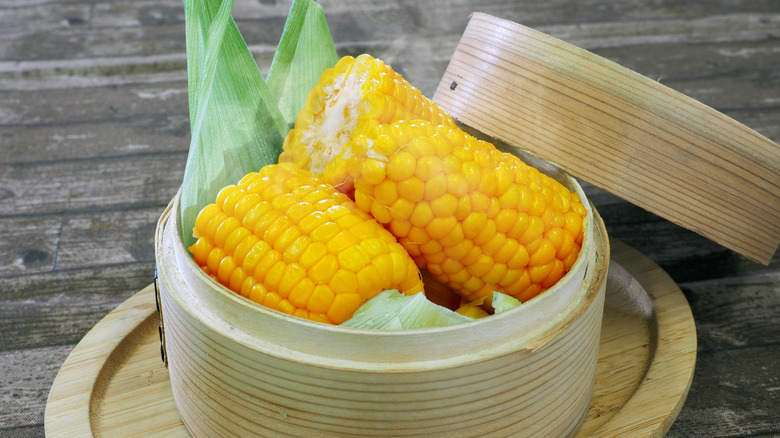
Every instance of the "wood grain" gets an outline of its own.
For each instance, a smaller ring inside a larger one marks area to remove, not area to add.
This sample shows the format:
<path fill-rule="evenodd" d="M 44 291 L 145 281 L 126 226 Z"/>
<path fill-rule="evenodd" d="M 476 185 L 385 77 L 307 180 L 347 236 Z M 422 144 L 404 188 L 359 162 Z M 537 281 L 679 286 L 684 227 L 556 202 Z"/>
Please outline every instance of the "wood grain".
<path fill-rule="evenodd" d="M 628 246 L 613 240 L 613 262 L 609 275 L 593 399 L 577 436 L 622 436 L 630 431 L 637 437 L 658 436 L 666 430 L 682 404 L 692 375 L 695 358 L 695 328 L 685 298 L 671 279 L 657 266 Z M 83 417 L 83 411 L 89 411 L 91 429 L 95 436 L 189 436 L 176 410 L 167 370 L 160 359 L 156 312 L 152 287 L 148 286 L 118 307 L 93 329 L 97 332 L 109 330 L 122 339 L 119 343 L 87 344 L 87 337 L 71 355 L 76 358 L 84 348 L 90 347 L 91 362 L 102 363 L 101 369 L 86 368 L 69 358 L 53 388 L 52 402 L 72 388 L 73 380 L 93 381 L 92 373 L 100 373 L 92 390 L 90 405 L 69 405 L 64 412 L 56 412 L 63 407 L 53 402 L 47 413 L 47 425 L 51 437 L 61 436 L 52 418 Z M 133 322 L 121 327 L 116 326 L 119 319 Z M 144 304 L 147 313 L 137 312 L 138 304 Z M 657 417 L 653 417 L 650 406 L 658 407 Z M 642 407 L 635 407 L 635 400 L 642 401 Z"/>
<path fill-rule="evenodd" d="M 0 0 L 0 259 L 0 375 L 8 377 L 0 385 L 0 436 L 42 437 L 46 396 L 68 352 L 106 313 L 151 282 L 154 265 L 151 236 L 142 237 L 178 189 L 189 139 L 187 116 L 183 8 L 180 0 L 35 0 Z M 447 1 L 322 1 L 340 54 L 370 52 L 388 61 L 431 97 L 449 62 L 471 12 L 482 11 L 529 26 L 610 59 L 719 110 L 775 141 L 780 141 L 780 26 L 780 4 L 775 0 L 660 1 L 553 0 L 532 3 L 501 0 Z M 780 316 L 780 255 L 767 268 L 613 195 L 586 186 L 611 234 L 649 256 L 677 281 L 689 299 L 699 327 L 699 360 L 690 395 L 668 437 L 727 437 L 780 434 L 777 412 L 766 407 L 780 405 L 773 368 L 778 360 L 777 320 Z M 236 1 L 235 9 L 239 25 L 262 70 L 267 69 L 290 0 L 275 2 Z M 116 202 L 121 183 L 112 190 L 82 189 L 91 199 L 66 202 L 68 183 L 112 185 L 111 177 L 91 178 L 103 168 L 124 172 L 133 171 L 143 189 L 125 191 L 125 202 Z M 109 220 L 116 226 L 110 246 L 125 257 L 102 261 L 109 232 L 92 234 L 62 229 L 63 224 L 104 223 Z M 60 247 L 71 252 L 76 237 L 83 263 L 58 264 Z M 160 166 L 146 166 L 150 153 L 155 154 Z M 41 184 L 51 190 L 17 190 Z M 74 159 L 82 160 L 80 164 L 61 162 Z"/>
<path fill-rule="evenodd" d="M 568 171 L 635 204 L 705 236 L 755 260 L 768 264 L 780 240 L 780 147 L 768 139 L 697 101 L 603 58 L 527 27 L 485 14 L 474 13 L 433 98 L 456 119 L 490 136 L 520 147 L 561 166 Z"/>

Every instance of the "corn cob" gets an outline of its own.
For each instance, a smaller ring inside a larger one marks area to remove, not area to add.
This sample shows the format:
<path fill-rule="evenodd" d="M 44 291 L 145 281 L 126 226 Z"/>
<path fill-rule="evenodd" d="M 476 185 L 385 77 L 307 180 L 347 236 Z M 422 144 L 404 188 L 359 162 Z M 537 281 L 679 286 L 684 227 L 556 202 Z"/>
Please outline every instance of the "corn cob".
<path fill-rule="evenodd" d="M 197 217 L 194 233 L 198 241 L 189 248 L 199 266 L 219 282 L 239 294 L 267 307 L 315 321 L 337 324 L 345 321 L 366 301 L 386 289 L 397 289 L 405 295 L 423 291 L 420 273 L 410 257 L 392 235 L 344 195 L 291 163 L 264 166 L 259 172 L 247 174 L 237 185 L 225 187 L 218 195 L 215 203 L 204 207 Z"/>
<path fill-rule="evenodd" d="M 347 56 L 343 58 L 332 68 L 326 70 L 308 96 L 304 107 L 299 114 L 295 126 L 286 137 L 280 162 L 293 162 L 309 170 L 351 197 L 353 192 L 352 182 L 343 161 L 353 153 L 347 146 L 351 139 L 374 126 L 405 120 L 426 120 L 436 125 L 440 124 L 454 126 L 452 119 L 434 103 L 379 59 L 364 54 L 355 58 Z"/>
<path fill-rule="evenodd" d="M 342 163 L 354 180 L 354 195 L 357 206 L 389 229 L 421 268 L 425 268 L 436 278 L 470 301 L 490 296 L 494 290 L 526 301 L 555 284 L 571 267 L 578 255 L 583 237 L 583 223 L 586 212 L 578 197 L 552 178 L 527 165 L 515 156 L 498 150 L 490 143 L 476 139 L 457 128 L 433 125 L 424 121 L 404 121 L 396 124 L 375 126 L 356 137 L 347 146 L 354 153 Z"/>

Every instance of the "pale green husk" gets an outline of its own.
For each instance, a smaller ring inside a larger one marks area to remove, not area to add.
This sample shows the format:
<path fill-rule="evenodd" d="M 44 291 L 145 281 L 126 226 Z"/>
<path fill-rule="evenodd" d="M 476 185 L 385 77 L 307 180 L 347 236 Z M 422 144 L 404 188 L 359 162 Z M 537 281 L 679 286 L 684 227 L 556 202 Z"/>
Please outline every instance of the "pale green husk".
<path fill-rule="evenodd" d="M 342 327 L 347 327 L 363 329 L 390 330 L 403 330 L 440 327 L 473 321 L 474 320 L 431 302 L 421 293 L 408 296 L 400 293 L 396 290 L 385 290 L 362 305 L 353 315 L 351 319 L 341 324 Z"/>
<path fill-rule="evenodd" d="M 186 35 L 191 142 L 182 185 L 180 216 L 181 231 L 186 247 L 193 243 L 192 231 L 198 212 L 206 205 L 214 201 L 219 190 L 238 181 L 246 174 L 278 161 L 284 139 L 307 94 L 324 70 L 336 64 L 336 54 L 321 6 L 310 0 L 294 0 L 266 83 L 231 15 L 234 0 L 185 0 Z"/>
<path fill-rule="evenodd" d="M 498 292 L 493 292 L 491 304 L 494 310 L 494 314 L 498 314 L 512 309 L 521 305 L 521 301 L 511 296 Z"/>

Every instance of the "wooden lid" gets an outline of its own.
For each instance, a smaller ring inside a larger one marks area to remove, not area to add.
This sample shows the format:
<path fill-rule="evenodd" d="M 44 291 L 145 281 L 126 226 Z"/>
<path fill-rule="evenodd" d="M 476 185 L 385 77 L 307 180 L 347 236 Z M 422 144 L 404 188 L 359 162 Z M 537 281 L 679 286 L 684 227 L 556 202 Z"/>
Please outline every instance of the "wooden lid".
<path fill-rule="evenodd" d="M 780 146 L 745 126 L 707 106 L 646 77 L 580 48 L 518 24 L 476 12 L 469 23 L 434 96 L 434 100 L 458 121 L 494 138 L 526 150 L 565 169 L 572 174 L 664 218 L 698 233 L 753 260 L 768 264 L 780 240 Z"/>

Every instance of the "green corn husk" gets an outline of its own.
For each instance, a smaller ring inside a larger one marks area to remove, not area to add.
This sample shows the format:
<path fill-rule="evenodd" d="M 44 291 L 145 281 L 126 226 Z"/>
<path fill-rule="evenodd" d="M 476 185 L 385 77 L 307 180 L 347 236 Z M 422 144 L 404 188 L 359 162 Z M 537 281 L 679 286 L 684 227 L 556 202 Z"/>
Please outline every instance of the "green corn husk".
<path fill-rule="evenodd" d="M 352 328 L 382 330 L 403 330 L 440 327 L 473 321 L 473 319 L 431 302 L 421 293 L 409 296 L 401 294 L 396 290 L 385 290 L 365 303 L 353 314 L 352 318 L 344 322 L 339 326 Z"/>
<path fill-rule="evenodd" d="M 181 233 L 186 247 L 195 242 L 192 231 L 198 212 L 206 205 L 212 202 L 221 188 L 235 183 L 246 174 L 278 161 L 284 138 L 303 103 L 302 99 L 316 83 L 323 70 L 336 64 L 336 54 L 321 6 L 310 0 L 294 0 L 266 83 L 231 15 L 234 0 L 185 0 L 186 34 L 191 142 L 182 185 L 180 212 Z"/>

